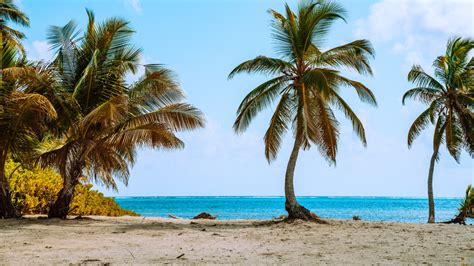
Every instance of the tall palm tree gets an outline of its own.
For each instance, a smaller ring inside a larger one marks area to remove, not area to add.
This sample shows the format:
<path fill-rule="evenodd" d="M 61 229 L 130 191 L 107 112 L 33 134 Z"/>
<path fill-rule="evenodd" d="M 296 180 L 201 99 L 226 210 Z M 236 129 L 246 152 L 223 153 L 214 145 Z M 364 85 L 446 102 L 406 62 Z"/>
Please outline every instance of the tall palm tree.
<path fill-rule="evenodd" d="M 343 68 L 354 70 L 361 74 L 373 74 L 368 59 L 374 52 L 370 42 L 366 40 L 357 40 L 325 51 L 321 51 L 321 45 L 333 22 L 338 19 L 344 20 L 345 10 L 338 4 L 326 1 L 301 1 L 295 13 L 286 4 L 284 15 L 270 9 L 273 20 L 273 36 L 281 59 L 260 56 L 239 65 L 230 73 L 229 78 L 240 72 L 261 73 L 276 76 L 252 90 L 243 100 L 238 109 L 234 129 L 238 133 L 245 131 L 258 112 L 269 106 L 279 97 L 279 100 L 264 138 L 266 159 L 270 162 L 276 158 L 285 132 L 292 126 L 294 143 L 287 167 L 285 178 L 285 207 L 289 215 L 288 219 L 318 220 L 316 216 L 297 202 L 293 184 L 294 171 L 300 149 L 308 150 L 313 144 L 318 147 L 323 157 L 335 164 L 339 131 L 338 124 L 332 108 L 339 108 L 351 122 L 356 133 L 364 145 L 366 144 L 365 132 L 362 123 L 338 92 L 341 87 L 353 87 L 362 101 L 376 105 L 376 101 L 372 92 L 360 82 L 344 77 L 338 69 Z"/>
<path fill-rule="evenodd" d="M 19 216 L 19 214 L 12 205 L 8 181 L 5 176 L 4 169 L 7 156 L 11 156 L 11 151 L 18 154 L 27 150 L 26 147 L 31 147 L 32 141 L 43 128 L 43 118 L 55 113 L 50 104 L 44 104 L 44 109 L 39 105 L 46 99 L 37 94 L 29 94 L 22 92 L 14 81 L 6 79 L 4 72 L 8 69 L 15 67 L 20 63 L 19 52 L 23 55 L 25 55 L 20 40 L 25 37 L 23 33 L 10 27 L 7 23 L 12 22 L 24 26 L 29 26 L 29 19 L 13 2 L 13 0 L 0 0 L 0 111 L 0 200 L 0 218 L 6 218 Z M 33 119 L 36 114 L 38 119 Z M 37 126 L 36 129 L 30 126 Z M 36 108 L 40 112 L 35 112 Z M 32 120 L 30 124 L 28 120 Z"/>
<path fill-rule="evenodd" d="M 403 104 L 409 99 L 415 99 L 430 106 L 418 116 L 410 127 L 408 134 L 408 146 L 411 147 L 414 140 L 430 123 L 435 125 L 433 140 L 433 148 L 428 175 L 428 188 L 429 210 L 428 223 L 435 223 L 435 209 L 433 191 L 433 178 L 435 162 L 439 159 L 439 149 L 444 141 L 449 152 L 458 163 L 460 154 L 463 147 L 472 157 L 474 154 L 474 57 L 469 58 L 469 53 L 474 47 L 474 40 L 470 39 L 455 38 L 448 41 L 445 55 L 439 57 L 433 62 L 434 72 L 434 77 L 425 72 L 419 65 L 414 65 L 408 75 L 408 81 L 414 83 L 416 87 L 409 90 L 405 93 L 402 100 Z"/>
<path fill-rule="evenodd" d="M 7 23 L 10 21 L 23 26 L 29 26 L 29 18 L 14 4 L 13 0 L 0 0 L 0 52 L 2 52 L 1 47 L 5 45 L 5 43 L 10 43 L 10 45 L 15 46 L 23 52 L 23 48 L 21 44 L 21 39 L 25 38 L 23 33 L 8 26 Z"/>
<path fill-rule="evenodd" d="M 39 94 L 25 92 L 22 87 L 9 73 L 25 67 L 22 59 L 21 61 L 19 50 L 11 43 L 6 42 L 1 48 L 1 52 L 2 56 L 1 61 L 3 67 L 0 71 L 2 78 L 0 85 L 0 218 L 6 218 L 17 217 L 20 215 L 15 209 L 12 203 L 10 192 L 9 183 L 5 175 L 5 167 L 6 161 L 9 157 L 22 158 L 28 158 L 32 156 L 32 151 L 42 134 L 46 129 L 48 122 L 56 117 L 56 113 L 54 108 L 47 98 Z"/>
<path fill-rule="evenodd" d="M 49 40 L 52 47 L 57 50 L 56 57 L 52 64 L 45 66 L 38 65 L 32 73 L 24 73 L 22 78 L 29 89 L 48 96 L 59 112 L 58 125 L 51 131 L 52 137 L 43 143 L 41 160 L 41 165 L 57 167 L 63 179 L 63 186 L 56 201 L 50 208 L 49 217 L 66 218 L 69 211 L 69 205 L 74 195 L 74 189 L 82 176 L 116 189 L 115 177 L 127 184 L 129 174 L 128 165 L 134 162 L 136 149 L 143 146 L 171 149 L 184 147 L 184 143 L 174 134 L 179 131 L 203 127 L 204 123 L 201 112 L 189 104 L 181 102 L 184 96 L 176 81 L 172 72 L 161 65 L 146 65 L 144 74 L 139 80 L 131 84 L 127 82 L 127 75 L 138 71 L 141 50 L 134 47 L 131 43 L 132 30 L 124 20 L 117 18 L 108 19 L 103 23 L 97 25 L 93 13 L 87 10 L 89 19 L 87 29 L 80 39 L 73 21 L 62 27 L 52 27 L 49 32 Z"/>

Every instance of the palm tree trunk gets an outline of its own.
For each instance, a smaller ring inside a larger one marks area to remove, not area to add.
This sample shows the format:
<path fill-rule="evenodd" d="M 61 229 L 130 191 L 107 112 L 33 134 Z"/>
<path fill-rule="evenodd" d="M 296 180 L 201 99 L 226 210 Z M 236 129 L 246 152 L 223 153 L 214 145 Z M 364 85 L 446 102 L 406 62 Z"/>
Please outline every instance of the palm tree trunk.
<path fill-rule="evenodd" d="M 48 218 L 55 218 L 66 219 L 69 213 L 70 209 L 70 205 L 73 199 L 76 185 L 77 185 L 82 174 L 82 167 L 78 166 L 74 166 L 70 172 L 66 174 L 63 178 L 63 188 L 59 192 L 56 200 L 50 207 L 48 214 Z"/>
<path fill-rule="evenodd" d="M 20 215 L 14 206 L 12 202 L 10 189 L 9 182 L 6 177 L 5 172 L 5 164 L 6 160 L 2 157 L 0 160 L 0 218 L 16 218 L 20 217 Z"/>
<path fill-rule="evenodd" d="M 428 194 L 429 210 L 428 223 L 435 223 L 435 207 L 433 189 L 433 178 L 434 168 L 436 161 L 437 156 L 439 147 L 435 147 L 434 151 L 431 158 L 429 171 L 428 176 L 428 183 L 427 181 L 428 189 Z"/>
<path fill-rule="evenodd" d="M 465 222 L 467 215 L 467 210 L 461 210 L 457 216 L 449 221 L 443 223 L 450 224 L 460 224 L 464 225 L 467 223 Z"/>
<path fill-rule="evenodd" d="M 304 207 L 300 205 L 297 201 L 294 190 L 294 173 L 297 160 L 299 152 L 301 145 L 301 138 L 296 135 L 294 146 L 288 162 L 285 178 L 285 196 L 286 200 L 285 204 L 285 208 L 288 213 L 288 220 L 303 219 L 301 220 L 316 221 L 321 222 L 317 216 Z"/>
<path fill-rule="evenodd" d="M 3 46 L 4 48 L 3 41 L 3 35 L 0 31 L 0 69 L 4 70 L 3 69 Z M 0 74 L 0 79 L 2 83 L 3 81 L 3 76 L 1 72 Z"/>

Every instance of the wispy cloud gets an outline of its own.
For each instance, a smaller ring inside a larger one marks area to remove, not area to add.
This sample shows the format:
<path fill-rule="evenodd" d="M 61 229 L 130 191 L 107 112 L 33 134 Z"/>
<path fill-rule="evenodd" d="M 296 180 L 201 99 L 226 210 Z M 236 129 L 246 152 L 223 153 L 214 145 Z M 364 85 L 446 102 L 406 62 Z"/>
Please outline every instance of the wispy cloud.
<path fill-rule="evenodd" d="M 129 7 L 132 8 L 135 12 L 140 13 L 142 11 L 142 7 L 140 1 L 141 0 L 124 0 L 124 2 L 128 8 Z"/>
<path fill-rule="evenodd" d="M 44 61 L 48 61 L 52 59 L 53 55 L 53 54 L 47 41 L 40 40 L 36 40 L 28 44 L 27 42 L 25 45 L 25 49 L 29 59 L 37 61 L 43 60 Z"/>
<path fill-rule="evenodd" d="M 474 3 L 468 0 L 448 1 L 426 0 L 383 0 L 372 5 L 368 17 L 357 21 L 357 27 L 354 34 L 358 37 L 367 38 L 371 40 L 376 44 L 389 44 L 393 53 L 403 56 L 407 64 L 418 64 L 429 66 L 432 60 L 444 49 L 447 39 L 456 36 L 471 37 L 474 31 L 472 13 Z"/>

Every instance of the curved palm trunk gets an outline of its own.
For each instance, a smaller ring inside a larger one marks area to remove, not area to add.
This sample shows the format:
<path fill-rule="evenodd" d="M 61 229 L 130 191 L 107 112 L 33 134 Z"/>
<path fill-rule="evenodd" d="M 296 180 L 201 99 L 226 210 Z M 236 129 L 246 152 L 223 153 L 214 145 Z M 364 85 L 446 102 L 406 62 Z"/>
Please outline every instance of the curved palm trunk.
<path fill-rule="evenodd" d="M 55 218 L 66 219 L 69 213 L 70 209 L 70 205 L 74 196 L 75 188 L 78 183 L 80 178 L 82 174 L 82 169 L 80 166 L 76 166 L 68 173 L 63 178 L 63 187 L 60 191 L 56 200 L 49 210 L 48 214 L 48 218 Z"/>
<path fill-rule="evenodd" d="M 437 146 L 433 153 L 431 158 L 429 171 L 428 176 L 428 183 L 427 181 L 428 189 L 428 194 L 429 210 L 428 223 L 435 223 L 435 207 L 433 189 L 433 178 L 434 168 L 436 161 L 438 150 Z"/>
<path fill-rule="evenodd" d="M 313 221 L 320 221 L 317 216 L 301 205 L 297 202 L 294 190 L 294 184 L 293 184 L 295 168 L 299 152 L 301 145 L 301 138 L 296 137 L 293 149 L 288 162 L 285 178 L 285 196 L 286 200 L 285 204 L 285 208 L 288 213 L 288 219 L 290 220 L 299 219 Z"/>
<path fill-rule="evenodd" d="M 9 182 L 6 177 L 5 172 L 5 159 L 1 158 L 3 159 L 0 159 L 0 218 L 16 218 L 20 217 L 20 213 L 17 211 L 12 202 L 10 189 Z"/>
<path fill-rule="evenodd" d="M 457 216 L 449 221 L 443 223 L 450 224 L 459 224 L 466 225 L 466 222 L 465 222 L 467 215 L 467 210 L 461 210 Z"/>

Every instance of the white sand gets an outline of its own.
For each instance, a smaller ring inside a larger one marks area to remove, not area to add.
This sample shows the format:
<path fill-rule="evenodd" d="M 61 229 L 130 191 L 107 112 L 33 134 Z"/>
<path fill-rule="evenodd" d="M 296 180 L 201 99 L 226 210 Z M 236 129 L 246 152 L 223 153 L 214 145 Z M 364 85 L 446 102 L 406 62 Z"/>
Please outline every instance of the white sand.
<path fill-rule="evenodd" d="M 332 221 L 327 225 L 298 222 L 291 224 L 262 225 L 256 221 L 199 221 L 191 225 L 189 220 L 181 220 L 135 217 L 111 218 L 93 216 L 93 220 L 39 220 L 32 218 L 17 220 L 0 220 L 0 264 L 73 264 L 88 263 L 95 264 L 108 263 L 117 264 L 198 263 L 230 263 L 253 264 L 259 263 L 296 264 L 313 264 L 318 263 L 341 264 L 369 264 L 376 263 L 391 264 L 424 263 L 460 265 L 465 263 L 474 265 L 474 226 L 411 224 L 355 221 Z"/>

